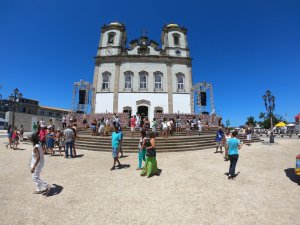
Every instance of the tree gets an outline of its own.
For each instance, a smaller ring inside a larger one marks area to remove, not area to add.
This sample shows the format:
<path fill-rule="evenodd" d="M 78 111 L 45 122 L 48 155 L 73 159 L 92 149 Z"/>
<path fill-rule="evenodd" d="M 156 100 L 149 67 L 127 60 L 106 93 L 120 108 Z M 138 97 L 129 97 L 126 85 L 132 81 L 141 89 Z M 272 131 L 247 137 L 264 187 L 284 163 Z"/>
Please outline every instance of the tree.
<path fill-rule="evenodd" d="M 262 113 L 262 111 L 259 115 L 259 119 L 262 119 L 262 121 L 259 121 L 258 124 L 262 127 L 266 128 L 267 129 L 271 128 L 271 123 L 270 119 L 272 115 L 273 124 L 274 124 L 274 125 L 280 122 L 281 121 L 285 122 L 286 123 L 288 122 L 280 115 L 277 114 L 273 115 L 275 114 L 269 115 L 271 114 Z"/>
<path fill-rule="evenodd" d="M 261 112 L 259 115 L 259 119 L 265 119 L 266 115 L 265 113 Z"/>
<path fill-rule="evenodd" d="M 225 123 L 226 123 L 226 127 L 229 127 L 230 125 L 230 120 L 226 120 Z"/>
<path fill-rule="evenodd" d="M 255 120 L 253 116 L 249 116 L 251 117 L 248 117 L 246 123 L 245 124 L 249 126 L 255 126 L 257 122 Z"/>

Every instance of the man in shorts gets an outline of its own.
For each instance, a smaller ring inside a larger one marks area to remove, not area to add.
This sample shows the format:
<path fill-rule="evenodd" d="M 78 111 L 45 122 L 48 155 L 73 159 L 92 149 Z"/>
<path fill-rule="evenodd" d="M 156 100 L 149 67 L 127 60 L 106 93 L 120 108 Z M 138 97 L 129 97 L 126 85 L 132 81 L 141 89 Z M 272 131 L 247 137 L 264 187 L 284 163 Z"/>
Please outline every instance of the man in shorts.
<path fill-rule="evenodd" d="M 118 133 L 119 128 L 117 127 L 115 127 L 115 132 L 112 133 L 111 140 L 110 145 L 111 143 L 112 149 L 112 155 L 114 159 L 113 166 L 111 169 L 112 170 L 114 170 L 116 166 L 116 162 L 118 163 L 117 167 L 121 167 L 121 165 L 118 158 L 119 148 L 120 142 L 122 138 L 119 132 Z"/>

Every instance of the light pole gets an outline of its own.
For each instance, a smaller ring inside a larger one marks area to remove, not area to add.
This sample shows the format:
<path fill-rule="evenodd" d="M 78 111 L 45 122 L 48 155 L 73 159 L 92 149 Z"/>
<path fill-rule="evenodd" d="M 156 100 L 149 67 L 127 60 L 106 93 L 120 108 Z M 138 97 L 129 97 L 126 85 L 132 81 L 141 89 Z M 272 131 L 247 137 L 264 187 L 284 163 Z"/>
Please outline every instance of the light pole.
<path fill-rule="evenodd" d="M 12 107 L 13 112 L 12 123 L 12 127 L 14 130 L 15 120 L 15 111 L 20 100 L 23 96 L 21 92 L 16 88 L 15 90 L 14 88 L 13 94 L 12 94 L 9 96 L 10 104 Z"/>
<path fill-rule="evenodd" d="M 265 107 L 267 111 L 270 116 L 271 131 L 270 138 L 270 143 L 274 143 L 273 126 L 273 113 L 275 109 L 275 98 L 271 93 L 271 91 L 267 90 L 265 95 L 263 95 L 263 99 L 265 104 Z"/>

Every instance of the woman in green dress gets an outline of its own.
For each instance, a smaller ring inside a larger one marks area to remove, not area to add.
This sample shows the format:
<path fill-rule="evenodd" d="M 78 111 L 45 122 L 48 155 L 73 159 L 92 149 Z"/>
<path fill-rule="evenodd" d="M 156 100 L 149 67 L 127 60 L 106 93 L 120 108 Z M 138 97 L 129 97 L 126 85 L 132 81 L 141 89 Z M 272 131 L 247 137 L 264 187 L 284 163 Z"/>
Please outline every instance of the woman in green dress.
<path fill-rule="evenodd" d="M 146 152 L 146 162 L 144 167 L 141 173 L 141 176 L 145 176 L 145 174 L 148 178 L 155 175 L 159 175 L 159 170 L 157 167 L 156 155 L 155 144 L 155 136 L 154 132 L 150 132 L 149 136 L 150 140 L 148 139 L 146 142 L 146 147 L 147 145 Z"/>

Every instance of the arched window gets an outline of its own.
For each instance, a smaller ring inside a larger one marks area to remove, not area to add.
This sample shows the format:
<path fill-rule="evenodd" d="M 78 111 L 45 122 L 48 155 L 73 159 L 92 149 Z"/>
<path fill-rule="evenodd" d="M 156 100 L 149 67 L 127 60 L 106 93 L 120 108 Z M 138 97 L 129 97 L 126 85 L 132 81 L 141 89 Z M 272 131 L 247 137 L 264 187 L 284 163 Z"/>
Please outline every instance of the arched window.
<path fill-rule="evenodd" d="M 117 33 L 112 32 L 108 33 L 108 44 L 113 44 L 114 43 L 114 39 L 116 34 Z"/>
<path fill-rule="evenodd" d="M 129 71 L 125 71 L 127 72 L 124 72 L 125 84 L 125 89 L 132 89 L 132 82 L 133 72 Z"/>
<path fill-rule="evenodd" d="M 163 74 L 159 71 L 155 71 L 157 72 L 154 72 L 154 89 L 157 90 L 162 90 L 162 78 Z"/>
<path fill-rule="evenodd" d="M 111 73 L 110 73 L 106 71 L 102 73 L 102 90 L 109 90 L 109 86 Z"/>
<path fill-rule="evenodd" d="M 140 83 L 139 81 L 140 85 L 140 89 L 145 89 L 143 90 L 147 89 L 147 81 L 148 73 L 145 71 L 141 71 L 140 73 L 139 71 L 139 75 Z"/>
<path fill-rule="evenodd" d="M 176 33 L 174 33 L 173 36 L 174 45 L 175 45 L 179 46 L 180 44 L 180 34 Z"/>
<path fill-rule="evenodd" d="M 184 91 L 184 78 L 185 78 L 184 74 L 179 72 L 179 73 L 176 74 L 177 80 L 177 90 L 180 91 Z"/>

